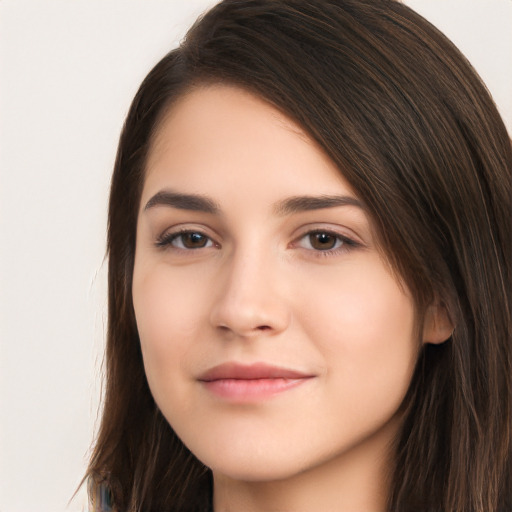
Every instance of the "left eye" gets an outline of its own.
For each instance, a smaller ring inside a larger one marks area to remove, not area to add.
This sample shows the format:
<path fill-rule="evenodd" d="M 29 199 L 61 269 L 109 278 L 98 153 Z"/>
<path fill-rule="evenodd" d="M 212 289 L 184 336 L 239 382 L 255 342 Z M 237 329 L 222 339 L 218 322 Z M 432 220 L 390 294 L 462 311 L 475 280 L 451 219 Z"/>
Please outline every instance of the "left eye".
<path fill-rule="evenodd" d="M 300 239 L 302 247 L 320 251 L 327 251 L 336 249 L 342 246 L 347 241 L 342 237 L 334 233 L 322 231 L 308 233 Z"/>
<path fill-rule="evenodd" d="M 163 238 L 159 243 L 160 246 L 169 245 L 175 248 L 187 250 L 205 248 L 214 246 L 211 239 L 205 235 L 199 232 L 190 231 L 188 232 L 183 232 L 171 234 Z"/>

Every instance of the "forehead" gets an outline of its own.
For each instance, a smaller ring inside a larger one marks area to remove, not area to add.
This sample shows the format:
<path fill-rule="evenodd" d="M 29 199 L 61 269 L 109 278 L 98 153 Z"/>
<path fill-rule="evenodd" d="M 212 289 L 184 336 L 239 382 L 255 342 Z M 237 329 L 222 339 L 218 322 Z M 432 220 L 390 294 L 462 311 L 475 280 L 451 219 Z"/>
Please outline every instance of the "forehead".
<path fill-rule="evenodd" d="M 240 88 L 226 85 L 214 85 L 194 88 L 176 101 L 168 111 L 157 129 L 147 161 L 145 191 L 169 184 L 183 186 L 190 192 L 203 192 L 206 187 L 211 195 L 235 188 L 241 193 L 254 193 L 266 184 L 267 191 L 273 190 L 278 194 L 319 194 L 348 193 L 355 195 L 335 164 L 318 145 L 304 131 L 301 127 L 266 101 Z"/>

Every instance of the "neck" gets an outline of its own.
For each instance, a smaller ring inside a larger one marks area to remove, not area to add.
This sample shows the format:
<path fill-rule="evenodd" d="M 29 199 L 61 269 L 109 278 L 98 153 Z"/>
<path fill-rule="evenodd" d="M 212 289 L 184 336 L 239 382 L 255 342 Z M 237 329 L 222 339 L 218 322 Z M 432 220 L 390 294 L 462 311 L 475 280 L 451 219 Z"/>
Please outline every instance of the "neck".
<path fill-rule="evenodd" d="M 234 512 L 242 510 L 246 512 L 259 512 L 271 510 L 302 512 L 311 512 L 311 510 L 321 510 L 327 512 L 352 512 L 356 511 L 375 512 L 385 512 L 389 485 L 389 476 L 392 459 L 391 446 L 397 429 L 394 421 L 368 440 L 349 450 L 300 473 L 285 479 L 274 481 L 239 481 L 214 472 L 214 512 Z"/>

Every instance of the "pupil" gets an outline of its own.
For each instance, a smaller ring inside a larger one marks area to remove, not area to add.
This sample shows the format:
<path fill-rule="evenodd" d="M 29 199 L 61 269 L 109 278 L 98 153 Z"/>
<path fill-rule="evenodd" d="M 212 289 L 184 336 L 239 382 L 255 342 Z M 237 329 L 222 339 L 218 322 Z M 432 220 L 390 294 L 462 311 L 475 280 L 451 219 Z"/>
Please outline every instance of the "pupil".
<path fill-rule="evenodd" d="M 317 233 L 312 235 L 310 240 L 312 246 L 316 249 L 324 250 L 328 250 L 334 248 L 336 241 L 336 237 L 327 233 Z"/>

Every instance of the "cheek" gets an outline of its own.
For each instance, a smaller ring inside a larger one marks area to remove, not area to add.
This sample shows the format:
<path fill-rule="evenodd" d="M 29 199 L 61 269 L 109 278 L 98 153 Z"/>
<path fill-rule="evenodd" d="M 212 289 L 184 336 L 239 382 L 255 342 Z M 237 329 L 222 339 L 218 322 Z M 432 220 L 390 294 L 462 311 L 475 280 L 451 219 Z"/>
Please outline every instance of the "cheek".
<path fill-rule="evenodd" d="M 204 285 L 199 286 L 199 283 L 209 282 L 197 273 L 175 271 L 163 262 L 151 262 L 135 265 L 132 292 L 135 312 L 141 343 L 150 343 L 156 347 L 161 344 L 165 346 L 178 344 L 182 338 L 188 338 L 198 327 L 198 320 L 201 315 L 201 307 L 204 303 L 202 295 L 209 292 Z"/>
<path fill-rule="evenodd" d="M 181 280 L 175 275 L 171 275 L 166 266 L 157 264 L 150 269 L 135 267 L 132 293 L 136 320 L 147 379 L 155 399 L 159 405 L 162 399 L 169 400 L 170 397 L 179 395 L 189 351 L 194 351 L 194 342 L 198 337 L 201 327 L 198 320 L 201 302 L 198 298 L 194 282 L 187 279 Z"/>
<path fill-rule="evenodd" d="M 324 326 L 336 332 L 335 339 L 350 341 L 350 347 L 381 349 L 385 340 L 390 341 L 396 338 L 396 343 L 400 344 L 404 339 L 411 340 L 414 324 L 414 302 L 406 288 L 402 288 L 378 258 L 369 256 L 365 259 L 361 258 L 331 271 L 330 276 L 324 276 L 316 280 L 309 280 L 310 286 L 316 286 L 314 290 L 310 289 L 309 295 L 316 298 L 309 303 L 314 307 L 314 314 L 307 315 L 313 320 L 317 317 L 317 326 Z"/>
<path fill-rule="evenodd" d="M 360 258 L 356 265 L 348 265 L 332 276 L 330 281 L 318 280 L 324 284 L 321 290 L 310 289 L 310 295 L 318 298 L 309 302 L 309 313 L 304 316 L 305 321 L 304 328 L 314 340 L 328 363 L 327 377 L 336 383 L 331 389 L 343 389 L 356 400 L 364 402 L 373 397 L 377 402 L 381 399 L 392 407 L 398 406 L 409 386 L 420 346 L 414 337 L 415 315 L 414 303 L 407 290 L 400 287 L 382 264 L 378 264 L 370 259 L 362 263 Z"/>

